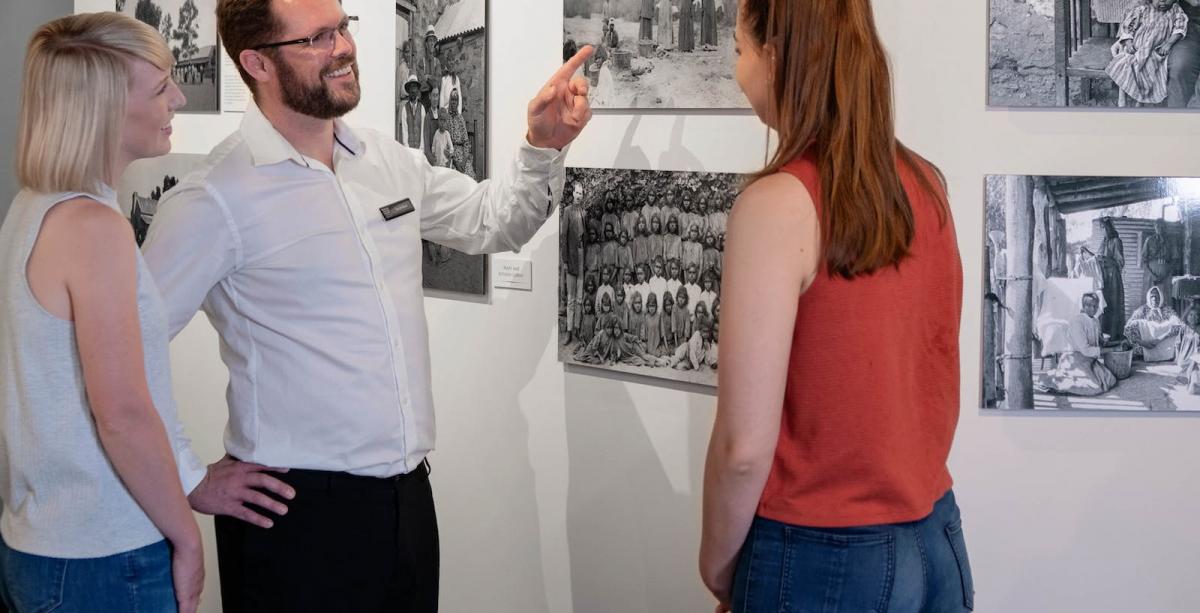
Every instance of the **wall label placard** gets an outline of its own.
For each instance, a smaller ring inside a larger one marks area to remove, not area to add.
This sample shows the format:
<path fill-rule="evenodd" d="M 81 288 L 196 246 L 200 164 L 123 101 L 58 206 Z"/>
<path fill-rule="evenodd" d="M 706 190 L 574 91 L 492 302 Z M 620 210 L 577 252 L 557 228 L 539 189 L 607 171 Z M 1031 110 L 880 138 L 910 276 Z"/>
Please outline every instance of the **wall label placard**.
<path fill-rule="evenodd" d="M 494 287 L 499 288 L 532 291 L 532 261 L 525 259 L 511 259 L 493 258 L 494 276 Z"/>

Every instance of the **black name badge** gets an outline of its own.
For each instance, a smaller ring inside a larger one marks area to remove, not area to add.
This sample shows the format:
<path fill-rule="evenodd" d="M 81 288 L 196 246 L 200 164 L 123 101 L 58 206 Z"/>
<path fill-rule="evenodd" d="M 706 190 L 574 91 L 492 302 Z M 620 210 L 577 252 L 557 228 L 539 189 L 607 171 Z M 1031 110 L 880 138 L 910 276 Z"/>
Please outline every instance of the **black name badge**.
<path fill-rule="evenodd" d="M 415 207 L 411 201 L 407 198 L 385 206 L 379 209 L 385 221 L 390 221 L 397 218 L 415 211 Z"/>

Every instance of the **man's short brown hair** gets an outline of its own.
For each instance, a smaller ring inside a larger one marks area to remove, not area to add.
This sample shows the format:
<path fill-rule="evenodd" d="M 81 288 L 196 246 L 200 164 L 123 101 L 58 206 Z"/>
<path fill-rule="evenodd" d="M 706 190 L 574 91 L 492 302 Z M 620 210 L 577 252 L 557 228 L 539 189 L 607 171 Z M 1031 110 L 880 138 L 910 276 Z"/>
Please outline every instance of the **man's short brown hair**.
<path fill-rule="evenodd" d="M 280 26 L 271 8 L 272 0 L 219 0 L 216 12 L 218 31 L 224 48 L 237 67 L 243 80 L 251 91 L 257 96 L 256 82 L 240 63 L 240 52 L 264 44 L 270 43 L 272 38 L 278 35 Z"/>

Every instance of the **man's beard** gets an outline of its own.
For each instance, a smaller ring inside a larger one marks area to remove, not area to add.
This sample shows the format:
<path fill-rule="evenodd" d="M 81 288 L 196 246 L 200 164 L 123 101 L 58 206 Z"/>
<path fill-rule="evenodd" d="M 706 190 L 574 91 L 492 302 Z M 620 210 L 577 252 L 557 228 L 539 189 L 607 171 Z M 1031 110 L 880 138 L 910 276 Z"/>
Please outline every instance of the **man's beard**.
<path fill-rule="evenodd" d="M 323 75 L 344 68 L 346 64 L 336 67 L 331 64 L 320 71 L 320 82 L 315 85 L 306 85 L 286 60 L 276 62 L 281 88 L 282 100 L 288 108 L 298 113 L 320 119 L 333 119 L 341 117 L 355 108 L 360 101 L 361 95 L 358 83 L 359 69 L 355 60 L 351 60 L 350 64 L 354 79 L 352 97 L 347 100 L 340 100 L 334 97 Z"/>

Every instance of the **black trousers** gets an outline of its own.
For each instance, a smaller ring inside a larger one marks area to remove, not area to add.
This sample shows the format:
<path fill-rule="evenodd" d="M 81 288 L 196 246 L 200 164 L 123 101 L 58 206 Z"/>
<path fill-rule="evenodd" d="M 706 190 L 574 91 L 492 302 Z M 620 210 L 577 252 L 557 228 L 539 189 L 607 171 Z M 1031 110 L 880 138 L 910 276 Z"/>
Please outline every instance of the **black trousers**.
<path fill-rule="evenodd" d="M 407 475 L 382 479 L 327 472 L 294 469 L 279 477 L 297 490 L 286 515 L 280 516 L 252 506 L 256 511 L 274 520 L 272 529 L 263 529 L 223 515 L 215 519 L 223 611 L 227 613 L 315 612 L 378 613 L 435 613 L 438 606 L 439 559 L 438 530 L 426 463 Z"/>

